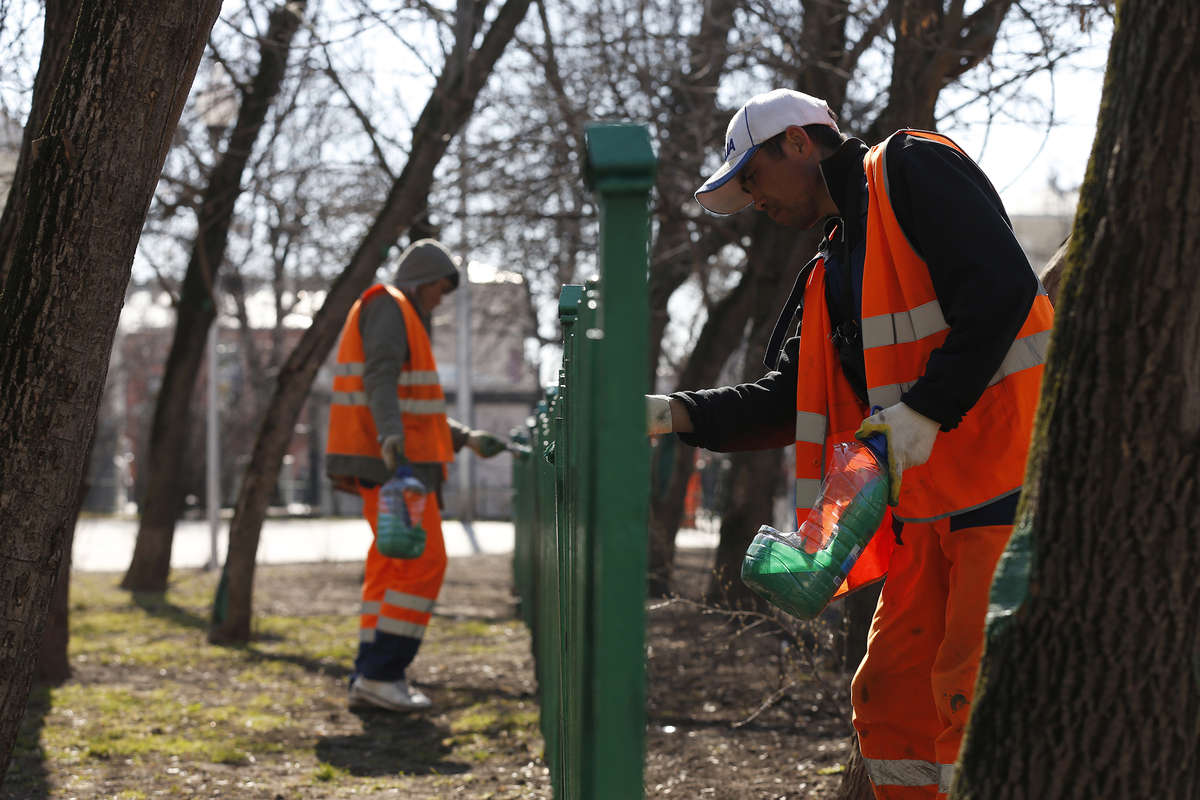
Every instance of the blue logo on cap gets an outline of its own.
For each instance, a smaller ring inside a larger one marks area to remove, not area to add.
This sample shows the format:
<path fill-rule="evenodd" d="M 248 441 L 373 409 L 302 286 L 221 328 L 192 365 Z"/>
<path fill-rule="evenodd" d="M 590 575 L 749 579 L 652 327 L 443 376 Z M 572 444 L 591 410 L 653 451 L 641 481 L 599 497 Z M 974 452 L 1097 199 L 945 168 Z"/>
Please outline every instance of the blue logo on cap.
<path fill-rule="evenodd" d="M 728 139 L 726 148 L 725 153 L 725 157 L 727 160 L 729 156 L 735 149 L 735 145 L 734 140 L 732 137 Z"/>

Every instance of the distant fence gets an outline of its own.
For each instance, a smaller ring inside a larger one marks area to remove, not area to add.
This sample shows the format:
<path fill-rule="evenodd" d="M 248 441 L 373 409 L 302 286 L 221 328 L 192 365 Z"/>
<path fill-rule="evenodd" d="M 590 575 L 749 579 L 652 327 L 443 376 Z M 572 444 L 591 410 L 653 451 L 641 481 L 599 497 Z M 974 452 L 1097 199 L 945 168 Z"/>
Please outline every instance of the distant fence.
<path fill-rule="evenodd" d="M 646 350 L 648 315 L 646 284 L 648 227 L 647 203 L 656 165 L 645 127 L 630 125 L 593 125 L 587 131 L 589 185 L 597 194 L 600 222 L 599 279 L 562 288 L 559 307 L 564 350 L 557 388 L 550 389 L 520 436 L 529 452 L 514 459 L 514 578 L 525 620 L 532 632 L 545 750 L 555 797 L 561 800 L 632 800 L 642 797 L 645 730 L 645 613 L 649 460 L 643 396 L 648 389 Z"/>

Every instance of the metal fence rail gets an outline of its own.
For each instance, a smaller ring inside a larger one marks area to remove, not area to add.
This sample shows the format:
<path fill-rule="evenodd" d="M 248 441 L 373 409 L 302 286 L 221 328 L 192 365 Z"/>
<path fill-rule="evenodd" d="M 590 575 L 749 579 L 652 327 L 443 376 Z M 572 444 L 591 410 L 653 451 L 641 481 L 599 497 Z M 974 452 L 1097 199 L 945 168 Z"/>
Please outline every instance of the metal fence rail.
<path fill-rule="evenodd" d="M 643 396 L 646 391 L 648 193 L 653 183 L 655 161 L 645 126 L 604 124 L 588 127 L 588 181 L 597 196 L 600 221 L 599 279 L 562 288 L 559 307 L 564 350 L 557 388 L 549 389 L 521 436 L 530 450 L 514 460 L 514 579 L 525 620 L 532 632 L 547 761 L 556 798 L 575 800 L 632 800 L 643 797 L 645 659 L 644 655 L 649 455 L 645 429 Z"/>

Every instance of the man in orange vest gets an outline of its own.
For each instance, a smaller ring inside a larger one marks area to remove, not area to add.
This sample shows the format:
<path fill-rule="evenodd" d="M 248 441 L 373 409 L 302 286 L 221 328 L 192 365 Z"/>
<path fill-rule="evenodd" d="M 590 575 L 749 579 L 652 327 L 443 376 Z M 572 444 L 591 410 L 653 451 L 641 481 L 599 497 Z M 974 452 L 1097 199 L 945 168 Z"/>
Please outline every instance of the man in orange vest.
<path fill-rule="evenodd" d="M 432 310 L 459 284 L 459 272 L 449 252 L 438 242 L 428 239 L 413 243 L 400 257 L 394 286 L 372 285 L 354 304 L 343 327 L 337 355 L 326 454 L 326 469 L 336 488 L 361 495 L 365 518 L 376 533 L 380 488 L 401 464 L 407 464 L 437 502 L 427 502 L 421 522 L 427 538 L 423 553 L 416 559 L 387 558 L 372 544 L 366 556 L 360 622 L 360 642 L 349 692 L 350 706 L 373 706 L 393 710 L 429 708 L 431 700 L 405 680 L 405 671 L 417 653 L 442 583 L 447 562 L 441 528 L 440 491 L 447 465 L 464 445 L 485 459 L 505 450 L 504 442 L 492 434 L 473 430 L 448 418 L 430 339 Z"/>
<path fill-rule="evenodd" d="M 826 102 L 799 92 L 777 89 L 750 99 L 734 116 L 727 129 L 723 164 L 695 194 L 701 205 L 715 214 L 733 214 L 752 205 L 780 224 L 805 229 L 824 223 L 820 249 L 798 277 L 768 346 L 765 377 L 752 384 L 646 398 L 650 433 L 679 432 L 684 442 L 721 452 L 795 444 L 796 513 L 804 520 L 813 503 L 833 443 L 875 430 L 887 435 L 893 521 L 876 534 L 845 582 L 849 590 L 885 578 L 863 661 L 851 685 L 854 723 L 877 799 L 910 800 L 946 797 L 976 683 L 991 576 L 1010 535 L 1023 475 L 1054 311 L 1015 237 L 1000 199 L 983 173 L 950 139 L 933 133 L 903 129 L 873 147 L 842 135 Z M 799 336 L 787 337 L 799 310 Z"/>

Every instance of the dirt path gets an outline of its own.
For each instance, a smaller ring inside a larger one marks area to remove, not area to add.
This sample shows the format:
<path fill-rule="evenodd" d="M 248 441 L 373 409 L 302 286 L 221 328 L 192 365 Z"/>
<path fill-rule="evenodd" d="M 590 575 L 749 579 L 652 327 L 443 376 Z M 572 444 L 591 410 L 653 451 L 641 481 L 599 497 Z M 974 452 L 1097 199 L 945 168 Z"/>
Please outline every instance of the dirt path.
<path fill-rule="evenodd" d="M 178 572 L 165 599 L 132 597 L 115 589 L 119 574 L 79 573 L 72 580 L 72 679 L 60 688 L 36 690 L 0 798 L 119 798 L 300 798 L 401 797 L 411 800 L 442 798 L 550 798 L 542 750 L 528 632 L 516 618 L 507 555 L 452 559 L 437 615 L 410 677 L 434 699 L 435 711 L 421 716 L 347 710 L 345 684 L 355 648 L 360 567 L 354 563 L 260 567 L 256 586 L 257 638 L 246 648 L 208 646 L 204 634 L 215 577 L 201 572 Z M 845 676 L 812 670 L 801 648 L 784 649 L 763 624 L 739 634 L 731 621 L 683 600 L 650 604 L 646 797 L 830 799 L 846 755 Z M 703 588 L 709 553 L 681 550 L 678 583 L 688 589 Z"/>

